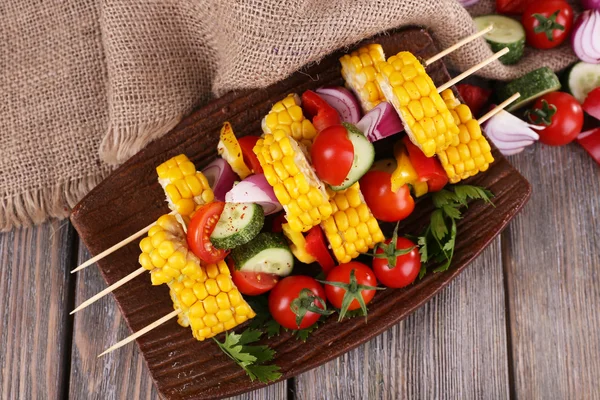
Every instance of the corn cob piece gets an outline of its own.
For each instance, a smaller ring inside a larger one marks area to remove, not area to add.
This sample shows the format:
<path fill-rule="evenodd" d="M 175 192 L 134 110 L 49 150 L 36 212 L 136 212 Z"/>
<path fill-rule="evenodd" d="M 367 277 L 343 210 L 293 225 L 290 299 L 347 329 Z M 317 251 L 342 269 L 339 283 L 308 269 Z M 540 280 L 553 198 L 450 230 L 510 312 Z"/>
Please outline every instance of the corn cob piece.
<path fill-rule="evenodd" d="M 379 62 L 385 62 L 385 56 L 381 45 L 377 44 L 369 44 L 349 54 L 344 55 L 339 59 L 342 66 L 342 74 L 347 86 L 355 93 L 359 100 L 365 114 L 385 99 L 376 80 L 376 76 L 379 71 L 378 66 Z"/>
<path fill-rule="evenodd" d="M 446 103 L 459 129 L 459 135 L 455 138 L 447 149 L 437 153 L 439 159 L 448 176 L 450 183 L 456 183 L 463 179 L 473 176 L 480 172 L 486 171 L 494 160 L 491 152 L 491 148 L 486 138 L 482 134 L 481 128 L 477 120 L 473 118 L 472 114 L 468 106 L 460 103 L 451 90 L 447 89 L 442 93 L 442 97 Z"/>
<path fill-rule="evenodd" d="M 272 133 L 278 130 L 282 130 L 293 138 L 298 142 L 303 144 L 309 149 L 317 133 L 311 121 L 305 118 L 301 106 L 301 99 L 297 94 L 291 93 L 282 100 L 274 104 L 270 112 L 262 121 L 262 128 L 264 133 Z"/>
<path fill-rule="evenodd" d="M 169 208 L 184 218 L 191 216 L 197 208 L 214 200 L 214 194 L 206 178 L 202 172 L 196 171 L 196 167 L 183 153 L 168 160 L 157 167 L 158 180 L 165 192 Z"/>
<path fill-rule="evenodd" d="M 360 253 L 364 253 L 385 239 L 377 221 L 368 207 L 360 190 L 359 182 L 345 190 L 335 192 L 328 189 L 333 213 L 331 217 L 323 221 L 321 225 L 335 256 L 339 263 L 346 263 L 357 257 Z"/>
<path fill-rule="evenodd" d="M 284 208 L 290 229 L 295 232 L 304 232 L 317 225 L 330 216 L 332 212 L 332 208 L 329 202 L 324 183 L 319 180 L 298 143 L 282 129 L 277 129 L 272 133 L 266 133 L 257 142 L 253 149 L 264 171 L 265 178 L 272 187 L 277 198 Z"/>
<path fill-rule="evenodd" d="M 438 93 L 434 84 L 417 58 L 409 52 L 401 52 L 379 65 L 380 72 L 377 76 L 377 81 L 384 96 L 396 109 L 403 122 L 407 133 L 414 144 L 420 148 L 427 157 L 431 157 L 437 152 L 445 150 L 452 142 L 458 134 L 459 130 L 446 104 Z"/>
<path fill-rule="evenodd" d="M 178 323 L 182 326 L 191 328 L 193 335 L 197 340 L 201 341 L 233 328 L 249 319 L 253 318 L 256 314 L 244 299 L 239 291 L 234 285 L 227 265 L 224 261 L 220 261 L 216 264 L 201 265 L 199 260 L 192 253 L 192 257 L 188 257 L 187 272 L 169 284 L 171 296 L 175 310 L 181 310 L 178 316 Z"/>

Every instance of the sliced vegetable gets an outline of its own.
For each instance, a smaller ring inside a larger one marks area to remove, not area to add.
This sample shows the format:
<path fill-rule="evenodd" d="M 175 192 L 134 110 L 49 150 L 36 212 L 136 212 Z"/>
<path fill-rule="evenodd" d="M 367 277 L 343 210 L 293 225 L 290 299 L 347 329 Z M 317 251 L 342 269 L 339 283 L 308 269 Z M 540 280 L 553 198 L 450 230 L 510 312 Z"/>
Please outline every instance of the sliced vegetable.
<path fill-rule="evenodd" d="M 256 174 L 248 177 L 234 186 L 225 196 L 225 201 L 232 203 L 258 203 L 264 209 L 264 215 L 268 215 L 276 213 L 282 210 L 282 206 L 275 195 L 273 188 L 267 181 L 264 174 Z"/>
<path fill-rule="evenodd" d="M 341 264 L 334 268 L 327 274 L 326 281 L 322 281 L 325 287 L 326 296 L 328 300 L 334 307 L 339 309 L 339 322 L 343 319 L 347 312 L 353 310 L 360 309 L 365 317 L 367 316 L 367 309 L 366 305 L 371 301 L 377 290 L 384 290 L 384 288 L 378 288 L 376 278 L 374 272 L 366 265 L 360 262 L 352 261 L 352 262 Z"/>
<path fill-rule="evenodd" d="M 209 184 L 213 191 L 215 200 L 221 201 L 225 201 L 225 194 L 233 187 L 234 183 L 238 178 L 236 174 L 233 171 L 231 167 L 226 161 L 221 158 L 217 158 L 201 171 L 207 179 Z"/>
<path fill-rule="evenodd" d="M 337 191 L 346 189 L 351 186 L 361 178 L 369 169 L 373 163 L 375 155 L 375 151 L 371 142 L 354 126 L 350 124 L 344 123 L 343 125 L 346 129 L 348 133 L 348 137 L 352 143 L 354 152 L 353 162 L 350 170 L 341 184 L 337 185 L 331 185 L 332 190 Z M 334 165 L 330 165 L 330 170 Z"/>
<path fill-rule="evenodd" d="M 544 1 L 534 1 L 529 4 L 522 15 L 522 23 L 526 32 L 527 43 L 532 46 L 539 49 L 547 49 L 556 47 L 566 40 L 571 31 L 573 23 L 573 11 L 570 5 L 564 0 L 546 0 Z"/>
<path fill-rule="evenodd" d="M 203 206 L 196 211 L 187 228 L 187 240 L 189 247 L 195 255 L 203 261 L 212 264 L 222 260 L 226 257 L 229 252 L 228 250 L 218 249 L 213 246 L 211 242 L 210 237 L 218 222 L 221 214 L 225 206 L 225 202 L 214 201 Z"/>
<path fill-rule="evenodd" d="M 268 303 L 270 312 L 273 317 L 279 324 L 285 328 L 295 330 L 308 328 L 316 323 L 322 315 L 328 315 L 334 312 L 327 309 L 325 298 L 326 295 L 323 286 L 312 277 L 299 275 L 285 278 L 277 284 L 270 294 Z"/>
<path fill-rule="evenodd" d="M 257 157 L 253 150 L 254 147 L 259 139 L 259 136 L 248 135 L 238 139 L 239 144 L 241 148 L 244 162 L 249 169 L 255 174 L 260 174 L 264 172 Z"/>
<path fill-rule="evenodd" d="M 230 266 L 230 270 L 233 282 L 241 293 L 250 296 L 257 296 L 267 292 L 275 287 L 275 286 L 279 280 L 279 276 L 260 272 L 246 271 L 238 270 Z"/>
<path fill-rule="evenodd" d="M 218 154 L 227 161 L 233 170 L 242 180 L 252 173 L 243 160 L 242 150 L 229 122 L 224 122 L 220 135 L 220 140 L 217 146 Z"/>
<path fill-rule="evenodd" d="M 322 181 L 331 185 L 338 185 L 342 184 L 352 168 L 355 156 L 353 143 L 350 139 L 346 128 L 341 125 L 336 125 L 328 128 L 319 133 L 315 139 L 311 148 L 311 153 L 312 165 L 317 175 Z"/>
<path fill-rule="evenodd" d="M 404 130 L 403 124 L 393 106 L 386 102 L 382 102 L 372 109 L 356 124 L 356 128 L 362 132 L 368 138 L 370 142 L 374 142 L 395 134 Z"/>
<path fill-rule="evenodd" d="M 584 117 L 582 108 L 575 98 L 569 94 L 561 92 L 555 92 L 544 95 L 536 102 L 533 108 L 526 112 L 531 123 L 546 127 L 539 132 L 540 141 L 545 144 L 557 146 L 564 145 L 574 140 L 581 131 L 583 124 Z"/>
<path fill-rule="evenodd" d="M 310 230 L 305 238 L 306 242 L 305 246 L 306 252 L 313 256 L 320 265 L 325 273 L 327 273 L 336 265 L 328 249 L 322 228 L 319 226 L 315 226 Z"/>
<path fill-rule="evenodd" d="M 555 73 L 548 67 L 543 67 L 532 71 L 513 81 L 500 88 L 497 93 L 500 101 L 504 101 L 514 94 L 518 92 L 521 96 L 507 108 L 507 111 L 512 111 L 522 107 L 532 102 L 543 95 L 560 89 L 561 85 L 559 80 Z"/>
<path fill-rule="evenodd" d="M 522 14 L 527 6 L 532 0 L 496 0 L 496 12 L 504 14 Z"/>
<path fill-rule="evenodd" d="M 307 251 L 306 246 L 306 240 L 303 234 L 299 232 L 292 231 L 287 223 L 284 223 L 281 225 L 283 234 L 287 238 L 290 243 L 289 247 L 293 254 L 299 261 L 303 263 L 308 264 L 315 262 L 316 258 Z"/>
<path fill-rule="evenodd" d="M 483 128 L 487 136 L 496 146 L 503 155 L 511 155 L 519 153 L 527 146 L 532 144 L 539 139 L 539 135 L 534 130 L 541 130 L 545 127 L 529 124 L 508 112 L 502 110 L 484 124 Z"/>
<path fill-rule="evenodd" d="M 456 87 L 465 103 L 470 109 L 473 116 L 475 117 L 479 116 L 481 111 L 483 107 L 488 101 L 491 95 L 492 91 L 488 89 L 481 88 L 481 87 L 469 84 L 457 84 Z"/>
<path fill-rule="evenodd" d="M 581 0 L 581 6 L 585 9 L 594 9 L 599 10 L 600 8 L 600 0 Z"/>
<path fill-rule="evenodd" d="M 600 120 L 600 85 L 599 87 L 591 91 L 587 96 L 583 104 L 583 110 L 592 116 L 599 120 Z"/>
<path fill-rule="evenodd" d="M 317 93 L 331 106 L 336 109 L 342 122 L 346 122 L 354 124 L 358 123 L 361 117 L 361 107 L 357 99 L 350 91 L 343 87 L 323 87 L 316 90 Z"/>
<path fill-rule="evenodd" d="M 427 182 L 428 192 L 435 192 L 441 190 L 448 182 L 448 177 L 446 173 L 438 159 L 434 157 L 426 157 L 420 149 L 412 143 L 408 137 L 404 137 L 402 141 L 408 152 L 410 161 L 418 176 L 420 182 Z"/>
<path fill-rule="evenodd" d="M 419 176 L 417 173 L 410 160 L 408 152 L 402 141 L 398 141 L 394 147 L 394 154 L 396 158 L 396 167 L 391 176 L 391 190 L 395 192 L 405 185 L 410 185 L 413 189 L 415 197 L 420 197 L 428 192 L 428 187 L 427 183 L 423 181 L 419 181 Z"/>
<path fill-rule="evenodd" d="M 592 130 L 581 133 L 577 138 L 578 143 L 589 153 L 596 162 L 600 165 L 600 127 Z"/>
<path fill-rule="evenodd" d="M 302 95 L 302 107 L 312 121 L 313 125 L 318 132 L 320 132 L 331 126 L 340 124 L 341 122 L 340 117 L 336 109 L 330 105 L 316 93 L 311 90 L 306 90 Z"/>
<path fill-rule="evenodd" d="M 516 20 L 500 15 L 486 15 L 477 17 L 473 20 L 478 31 L 481 31 L 493 24 L 493 29 L 484 35 L 484 37 L 490 46 L 493 52 L 497 52 L 507 47 L 510 51 L 499 59 L 502 63 L 507 65 L 514 64 L 519 61 L 523 54 L 525 41 L 525 31 L 522 25 Z"/>
<path fill-rule="evenodd" d="M 292 271 L 294 260 L 293 256 L 286 242 L 281 234 L 264 232 L 257 235 L 254 239 L 247 243 L 232 250 L 231 257 L 236 269 L 248 272 L 258 272 L 283 276 L 289 275 Z"/>
<path fill-rule="evenodd" d="M 231 249 L 247 243 L 257 235 L 263 227 L 264 221 L 264 213 L 262 207 L 255 203 L 226 203 L 218 221 L 213 231 L 210 236 L 210 240 L 214 247 L 218 249 Z"/>
<path fill-rule="evenodd" d="M 600 45 L 599 41 L 600 33 L 600 10 L 587 10 L 580 14 L 574 26 L 571 41 L 572 47 L 576 55 L 583 61 L 589 63 L 596 64 L 600 63 Z"/>
<path fill-rule="evenodd" d="M 600 87 L 600 64 L 594 64 L 582 62 L 577 62 L 570 70 L 567 77 L 567 84 L 569 92 L 582 104 L 590 91 L 597 87 Z"/>
<path fill-rule="evenodd" d="M 388 222 L 395 222 L 404 219 L 410 215 L 414 209 L 414 200 L 411 196 L 409 186 L 405 185 L 395 192 L 391 191 L 391 174 L 383 171 L 370 171 L 361 178 L 360 183 L 361 190 L 364 196 L 366 203 L 371 210 L 376 219 Z"/>

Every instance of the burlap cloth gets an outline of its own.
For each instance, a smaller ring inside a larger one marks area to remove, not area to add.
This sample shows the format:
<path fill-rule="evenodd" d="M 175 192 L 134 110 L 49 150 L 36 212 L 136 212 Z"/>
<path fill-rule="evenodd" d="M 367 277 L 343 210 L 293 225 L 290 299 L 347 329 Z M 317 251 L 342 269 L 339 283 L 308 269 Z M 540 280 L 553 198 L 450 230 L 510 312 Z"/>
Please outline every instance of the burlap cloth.
<path fill-rule="evenodd" d="M 65 217 L 78 200 L 96 185 L 115 167 L 154 139 L 166 133 L 192 109 L 232 89 L 266 86 L 287 76 L 306 63 L 315 62 L 334 50 L 393 27 L 416 24 L 428 27 L 442 48 L 475 31 L 470 16 L 455 0 L 390 0 L 368 1 L 336 0 L 250 0 L 228 1 L 206 0 L 103 0 L 9 0 L 0 3 L 0 230 L 44 221 L 48 217 Z M 480 76 L 507 80 L 544 65 L 559 70 L 576 59 L 568 46 L 542 53 L 529 51 L 517 66 L 507 67 L 496 62 L 479 72 Z M 458 69 L 466 69 L 492 54 L 481 38 L 445 59 Z M 493 11 L 493 0 L 483 0 L 468 11 L 475 15 Z"/>

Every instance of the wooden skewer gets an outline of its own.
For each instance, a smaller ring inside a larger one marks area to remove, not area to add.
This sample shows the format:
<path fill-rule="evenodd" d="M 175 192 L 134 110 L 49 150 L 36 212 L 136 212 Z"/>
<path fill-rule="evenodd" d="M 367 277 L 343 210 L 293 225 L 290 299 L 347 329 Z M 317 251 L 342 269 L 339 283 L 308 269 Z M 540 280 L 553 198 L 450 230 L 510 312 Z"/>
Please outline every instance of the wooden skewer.
<path fill-rule="evenodd" d="M 489 32 L 494 28 L 492 24 L 484 29 L 461 40 L 452 46 L 439 53 L 425 61 L 425 66 L 428 66 L 440 59 L 451 53 L 464 45 L 484 35 Z"/>
<path fill-rule="evenodd" d="M 479 125 L 481 125 L 489 119 L 491 118 L 501 111 L 509 105 L 514 101 L 520 97 L 520 93 L 517 92 L 494 108 L 487 113 L 478 120 Z"/>
<path fill-rule="evenodd" d="M 105 351 L 98 356 L 98 358 L 111 352 L 121 347 L 143 335 L 171 319 L 177 316 L 181 312 L 181 308 L 170 313 L 154 322 L 143 328 L 139 331 L 131 335 L 105 350 Z"/>
<path fill-rule="evenodd" d="M 83 269 L 91 265 L 105 257 L 109 255 L 140 237 L 149 231 L 151 227 L 157 223 L 155 221 L 141 230 L 104 251 L 95 256 L 83 263 L 70 272 L 74 273 Z M 168 214 L 174 214 L 174 211 L 173 211 Z"/>
<path fill-rule="evenodd" d="M 131 280 L 141 274 L 147 271 L 144 267 L 140 267 L 140 268 L 131 273 L 113 284 L 95 295 L 89 299 L 85 301 L 72 311 L 70 312 L 70 316 L 71 315 L 87 307 L 93 303 Z"/>
<path fill-rule="evenodd" d="M 454 85 L 473 73 L 484 67 L 499 58 L 510 51 L 508 48 L 504 48 L 492 56 L 470 68 L 466 71 L 447 82 L 441 86 L 436 90 L 440 93 Z"/>

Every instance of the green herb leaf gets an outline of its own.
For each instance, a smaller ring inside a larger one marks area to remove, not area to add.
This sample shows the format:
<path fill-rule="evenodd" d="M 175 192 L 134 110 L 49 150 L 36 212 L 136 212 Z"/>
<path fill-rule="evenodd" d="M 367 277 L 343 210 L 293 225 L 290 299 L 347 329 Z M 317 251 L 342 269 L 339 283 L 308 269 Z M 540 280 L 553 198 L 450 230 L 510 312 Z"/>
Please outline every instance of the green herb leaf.
<path fill-rule="evenodd" d="M 428 252 L 428 248 L 427 237 L 426 238 L 427 233 L 426 231 L 426 235 L 418 237 L 418 241 L 417 242 L 419 247 L 419 251 L 421 255 L 421 263 L 424 263 L 423 264 L 427 262 L 429 258 Z"/>
<path fill-rule="evenodd" d="M 442 208 L 443 212 L 449 217 L 453 219 L 460 219 L 461 217 L 461 213 L 458 208 L 455 207 L 457 206 L 444 205 Z"/>
<path fill-rule="evenodd" d="M 442 240 L 447 233 L 448 229 L 444 220 L 443 214 L 441 209 L 437 209 L 431 214 L 431 218 L 430 223 L 431 231 L 434 237 L 439 240 Z"/>
<path fill-rule="evenodd" d="M 480 199 L 488 203 L 492 204 L 491 200 L 494 196 L 492 192 L 484 188 L 479 187 L 470 185 L 458 185 L 454 187 L 455 193 L 460 202 L 465 204 L 468 199 L 474 200 Z"/>
<path fill-rule="evenodd" d="M 443 189 L 434 193 L 432 197 L 433 203 L 436 208 L 441 208 L 445 205 L 456 203 L 458 199 L 456 195 L 448 190 Z"/>
<path fill-rule="evenodd" d="M 246 368 L 246 371 L 251 379 L 252 380 L 257 379 L 262 382 L 266 383 L 274 381 L 280 378 L 282 374 L 281 374 L 279 366 L 273 365 L 251 365 Z"/>

